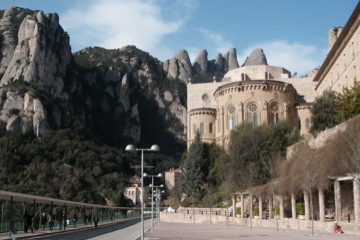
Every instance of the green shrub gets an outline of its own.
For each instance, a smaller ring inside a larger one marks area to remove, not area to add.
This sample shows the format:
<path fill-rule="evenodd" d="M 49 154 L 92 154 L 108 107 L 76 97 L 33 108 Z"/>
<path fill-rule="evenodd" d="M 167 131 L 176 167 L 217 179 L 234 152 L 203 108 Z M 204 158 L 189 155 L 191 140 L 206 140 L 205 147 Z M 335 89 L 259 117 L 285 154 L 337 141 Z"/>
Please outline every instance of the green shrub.
<path fill-rule="evenodd" d="M 296 211 L 297 215 L 305 215 L 305 204 L 303 203 L 296 203 Z"/>
<path fill-rule="evenodd" d="M 259 216 L 259 208 L 253 208 L 252 211 L 253 216 Z"/>
<path fill-rule="evenodd" d="M 275 216 L 279 216 L 280 214 L 280 209 L 279 208 L 275 208 L 272 212 L 272 215 Z"/>
<path fill-rule="evenodd" d="M 239 215 L 241 214 L 241 207 L 236 207 L 236 214 Z"/>

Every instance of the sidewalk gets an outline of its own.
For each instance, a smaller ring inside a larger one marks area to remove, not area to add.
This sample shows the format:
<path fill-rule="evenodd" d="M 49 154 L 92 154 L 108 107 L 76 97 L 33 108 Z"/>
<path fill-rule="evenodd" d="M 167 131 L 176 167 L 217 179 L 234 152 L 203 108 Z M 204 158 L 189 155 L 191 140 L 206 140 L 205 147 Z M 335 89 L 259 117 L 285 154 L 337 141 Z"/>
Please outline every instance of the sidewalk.
<path fill-rule="evenodd" d="M 86 225 L 82 224 L 78 224 L 77 223 L 76 228 L 72 225 L 67 226 L 65 230 L 57 230 L 57 227 L 55 226 L 53 231 L 51 231 L 47 228 L 44 230 L 36 230 L 35 233 L 31 233 L 30 229 L 27 234 L 23 231 L 19 231 L 15 234 L 9 235 L 9 233 L 0 233 L 0 240 L 6 240 L 23 239 L 32 238 L 36 236 L 44 236 L 51 235 L 63 232 L 77 231 L 79 230 L 90 229 L 95 227 L 93 223 Z M 118 223 L 125 221 L 131 220 L 133 218 L 129 218 L 127 219 L 122 219 L 111 221 L 109 221 L 99 222 L 98 227 L 110 225 Z"/>
<path fill-rule="evenodd" d="M 253 240 L 263 239 L 270 240 L 290 240 L 288 239 L 297 240 L 310 240 L 314 239 L 319 240 L 350 240 L 359 239 L 360 236 L 343 233 L 345 234 L 340 234 L 320 232 L 315 232 L 314 236 L 311 235 L 311 230 L 307 231 L 299 230 L 279 229 L 279 231 L 275 228 L 253 228 L 241 226 L 212 225 L 204 224 L 178 223 L 170 222 L 160 222 L 160 224 L 155 227 L 154 232 L 146 234 L 145 239 L 150 240 L 177 240 L 181 239 L 192 240 L 232 240 L 230 239 Z"/>

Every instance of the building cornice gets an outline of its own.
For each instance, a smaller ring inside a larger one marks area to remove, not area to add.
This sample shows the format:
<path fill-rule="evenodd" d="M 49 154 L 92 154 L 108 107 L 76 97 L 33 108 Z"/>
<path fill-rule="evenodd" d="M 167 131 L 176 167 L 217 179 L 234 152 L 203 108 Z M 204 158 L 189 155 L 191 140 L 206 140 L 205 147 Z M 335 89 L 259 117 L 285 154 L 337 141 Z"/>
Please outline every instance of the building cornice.
<path fill-rule="evenodd" d="M 197 109 L 193 109 L 188 113 L 190 116 L 195 115 L 216 115 L 216 109 L 212 108 L 195 108 Z"/>
<path fill-rule="evenodd" d="M 360 0 L 356 7 L 336 41 L 329 52 L 320 68 L 313 80 L 314 82 L 318 82 L 315 88 L 316 91 L 328 73 L 334 64 L 347 45 L 351 38 L 353 36 L 360 24 Z"/>
<path fill-rule="evenodd" d="M 213 95 L 216 97 L 225 94 L 229 92 L 240 92 L 256 90 L 261 90 L 266 91 L 270 89 L 280 91 L 291 91 L 296 92 L 295 88 L 290 84 L 285 82 L 272 80 L 252 80 L 248 81 L 241 81 L 233 82 L 226 84 L 223 85 L 217 88 Z"/>

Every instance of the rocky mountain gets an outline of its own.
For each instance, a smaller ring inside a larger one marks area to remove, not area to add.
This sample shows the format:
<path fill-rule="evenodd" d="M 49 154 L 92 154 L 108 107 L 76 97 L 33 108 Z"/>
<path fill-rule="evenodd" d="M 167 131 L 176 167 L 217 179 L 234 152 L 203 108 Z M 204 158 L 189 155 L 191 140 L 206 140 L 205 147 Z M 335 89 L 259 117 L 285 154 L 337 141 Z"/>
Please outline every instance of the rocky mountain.
<path fill-rule="evenodd" d="M 236 50 L 233 48 L 223 55 L 218 54 L 215 60 L 209 60 L 207 51 L 202 49 L 192 64 L 186 50 L 179 50 L 172 59 L 162 62 L 154 58 L 150 54 L 140 50 L 133 46 L 127 46 L 119 49 L 109 50 L 98 47 L 90 47 L 72 54 L 68 35 L 59 24 L 59 16 L 55 13 L 45 14 L 41 11 L 35 11 L 14 7 L 10 7 L 0 13 L 0 122 L 6 130 L 20 130 L 24 133 L 32 133 L 39 137 L 53 130 L 85 126 L 106 144 L 119 146 L 128 142 L 143 144 L 157 142 L 162 139 L 162 144 L 172 149 L 171 143 L 180 145 L 179 149 L 184 149 L 186 136 L 187 122 L 186 84 L 190 81 L 194 83 L 199 82 L 219 81 L 226 72 L 239 67 Z M 255 49 L 243 65 L 267 64 L 266 57 L 261 49 Z"/>

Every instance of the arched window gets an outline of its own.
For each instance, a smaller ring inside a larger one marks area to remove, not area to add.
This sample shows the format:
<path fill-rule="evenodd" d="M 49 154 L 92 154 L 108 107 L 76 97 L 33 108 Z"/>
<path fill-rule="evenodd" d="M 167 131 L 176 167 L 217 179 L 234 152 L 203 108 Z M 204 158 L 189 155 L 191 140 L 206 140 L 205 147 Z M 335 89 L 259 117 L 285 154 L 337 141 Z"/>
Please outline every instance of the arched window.
<path fill-rule="evenodd" d="M 204 123 L 200 123 L 200 133 L 204 133 L 205 130 Z"/>
<path fill-rule="evenodd" d="M 271 124 L 276 124 L 279 120 L 279 110 L 278 103 L 276 102 L 272 102 L 270 105 L 269 109 L 270 113 L 270 117 L 269 122 Z"/>
<path fill-rule="evenodd" d="M 305 122 L 306 129 L 309 129 L 311 127 L 311 123 L 309 118 L 307 118 L 306 117 Z"/>
<path fill-rule="evenodd" d="M 255 125 L 259 124 L 258 123 L 257 106 L 256 103 L 252 102 L 248 104 L 247 108 L 248 118 L 248 122 L 255 126 Z"/>
<path fill-rule="evenodd" d="M 213 123 L 209 123 L 209 133 L 213 133 Z"/>
<path fill-rule="evenodd" d="M 228 108 L 228 130 L 232 130 L 235 126 L 236 123 L 235 108 L 233 105 L 230 105 Z"/>
<path fill-rule="evenodd" d="M 194 122 L 193 127 L 193 131 L 195 135 L 197 130 L 196 129 L 196 124 Z"/>

